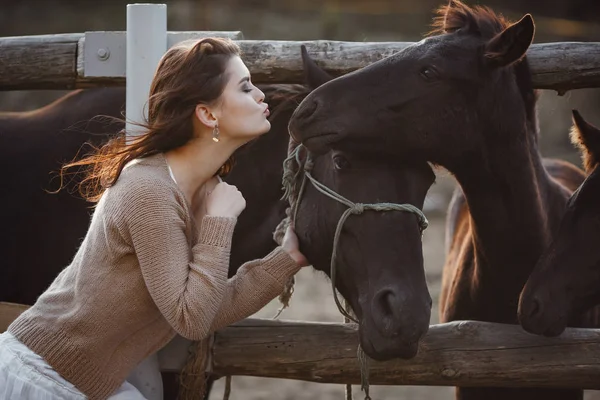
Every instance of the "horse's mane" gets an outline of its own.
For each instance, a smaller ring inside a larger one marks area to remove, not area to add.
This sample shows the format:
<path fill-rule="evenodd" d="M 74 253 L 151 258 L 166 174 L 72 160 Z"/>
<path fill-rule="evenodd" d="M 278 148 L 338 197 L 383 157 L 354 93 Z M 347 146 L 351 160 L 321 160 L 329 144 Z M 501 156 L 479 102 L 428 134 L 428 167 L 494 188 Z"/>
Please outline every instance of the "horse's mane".
<path fill-rule="evenodd" d="M 432 29 L 428 34 L 428 36 L 455 32 L 459 29 L 464 29 L 469 32 L 480 36 L 484 39 L 490 39 L 510 25 L 510 22 L 501 15 L 496 13 L 488 7 L 478 5 L 471 7 L 458 0 L 453 0 L 450 4 L 437 8 L 432 25 Z"/>
<path fill-rule="evenodd" d="M 297 192 L 297 187 L 300 176 L 300 170 L 301 164 L 299 158 L 299 144 L 294 139 L 290 137 L 288 148 L 288 157 L 284 160 L 283 167 L 283 173 L 282 184 L 285 192 L 283 198 L 289 201 L 292 206 L 296 200 Z"/>
<path fill-rule="evenodd" d="M 490 40 L 513 23 L 488 7 L 478 5 L 471 7 L 458 0 L 452 0 L 449 4 L 440 7 L 436 10 L 432 25 L 432 29 L 426 36 L 450 34 L 458 32 L 477 36 L 484 40 Z M 513 65 L 516 82 L 525 105 L 527 118 L 531 122 L 536 140 L 538 133 L 537 122 L 535 112 L 536 103 L 540 93 L 533 89 L 533 85 L 530 68 L 526 56 L 519 61 Z"/>

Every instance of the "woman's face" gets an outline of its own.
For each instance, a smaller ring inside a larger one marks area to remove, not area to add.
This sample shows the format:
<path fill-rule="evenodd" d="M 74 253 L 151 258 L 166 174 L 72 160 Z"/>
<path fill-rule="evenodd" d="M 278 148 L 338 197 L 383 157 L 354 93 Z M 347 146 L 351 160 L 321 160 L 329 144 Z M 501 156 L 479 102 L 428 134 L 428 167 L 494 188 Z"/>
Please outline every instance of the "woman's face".
<path fill-rule="evenodd" d="M 269 114 L 268 106 L 264 101 L 264 93 L 251 83 L 249 71 L 239 56 L 234 56 L 229 60 L 226 71 L 228 78 L 226 86 L 215 109 L 220 136 L 232 139 L 240 139 L 246 142 L 269 131 L 271 125 L 267 118 Z"/>

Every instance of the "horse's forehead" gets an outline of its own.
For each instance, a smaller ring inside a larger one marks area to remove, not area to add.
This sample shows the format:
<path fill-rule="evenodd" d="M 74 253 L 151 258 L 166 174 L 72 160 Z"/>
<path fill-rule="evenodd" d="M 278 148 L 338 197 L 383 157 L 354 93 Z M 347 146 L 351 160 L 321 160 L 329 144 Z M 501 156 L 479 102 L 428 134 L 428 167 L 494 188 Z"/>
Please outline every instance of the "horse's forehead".
<path fill-rule="evenodd" d="M 441 57 L 447 58 L 448 55 L 453 55 L 446 61 L 458 60 L 457 56 L 461 54 L 471 54 L 473 49 L 480 44 L 476 38 L 468 35 L 450 34 L 445 34 L 441 35 L 428 37 L 407 47 L 403 51 L 396 54 L 399 58 L 409 57 L 424 58 L 431 56 L 436 58 Z"/>
<path fill-rule="evenodd" d="M 425 58 L 430 55 L 434 55 L 438 52 L 441 51 L 451 45 L 451 38 L 446 37 L 450 35 L 441 35 L 439 36 L 427 37 L 406 47 L 401 51 L 390 58 L 397 61 L 404 60 L 411 58 L 416 60 Z"/>
<path fill-rule="evenodd" d="M 413 56 L 418 56 L 426 52 L 433 46 L 438 42 L 435 38 L 431 37 L 429 38 L 425 38 L 408 46 L 401 51 L 396 54 L 396 58 L 403 58 Z"/>

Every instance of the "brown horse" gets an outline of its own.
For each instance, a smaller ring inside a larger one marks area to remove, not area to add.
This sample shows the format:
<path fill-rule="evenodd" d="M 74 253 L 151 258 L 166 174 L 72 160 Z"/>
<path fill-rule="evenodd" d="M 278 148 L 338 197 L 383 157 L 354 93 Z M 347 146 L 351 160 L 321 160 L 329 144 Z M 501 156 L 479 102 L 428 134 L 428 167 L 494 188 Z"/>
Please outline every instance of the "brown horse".
<path fill-rule="evenodd" d="M 3 158 L 6 174 L 16 176 L 6 195 L 0 196 L 0 209 L 9 210 L 20 218 L 2 226 L 7 231 L 21 229 L 30 234 L 12 242 L 17 249 L 16 254 L 30 257 L 16 257 L 3 265 L 0 293 L 1 300 L 31 304 L 70 260 L 87 228 L 90 210 L 86 204 L 70 197 L 66 191 L 54 195 L 43 192 L 49 185 L 49 172 L 55 170 L 62 162 L 73 158 L 82 144 L 96 137 L 98 145 L 120 127 L 87 125 L 87 136 L 79 129 L 67 129 L 79 121 L 86 121 L 97 115 L 120 116 L 125 93 L 120 89 L 100 89 L 76 92 L 38 112 L 6 115 L 3 130 L 10 133 L 21 148 L 21 159 L 13 159 L 9 144 L 1 147 L 8 150 Z M 420 226 L 413 213 L 391 211 L 378 213 L 367 211 L 363 215 L 350 217 L 339 235 L 336 287 L 349 302 L 360 323 L 360 335 L 363 348 L 372 358 L 411 357 L 416 354 L 419 339 L 428 331 L 431 304 L 424 273 Z M 275 86 L 264 89 L 273 111 L 271 118 L 272 128 L 270 132 L 240 149 L 236 154 L 236 165 L 226 180 L 240 189 L 247 201 L 247 209 L 241 214 L 234 236 L 230 274 L 234 273 L 242 262 L 262 256 L 275 246 L 272 233 L 285 215 L 286 202 L 282 201 L 282 164 L 287 155 L 289 137 L 287 129 L 289 117 L 309 90 L 296 87 Z M 367 203 L 381 202 L 406 203 L 422 208 L 426 193 L 436 177 L 427 162 L 400 162 L 397 158 L 378 155 L 367 151 L 340 149 L 315 157 L 312 175 L 323 184 L 352 201 Z M 316 267 L 329 275 L 334 234 L 344 206 L 322 194 L 309 184 L 301 197 L 296 230 L 301 242 L 301 249 Z M 50 248 L 45 254 L 30 249 L 49 238 L 58 238 L 67 230 L 71 232 L 68 237 L 62 236 L 60 256 L 54 257 Z M 315 86 L 330 78 L 305 57 L 308 82 Z M 26 179 L 19 168 L 21 160 L 32 160 L 26 167 L 37 180 Z M 71 203 L 46 213 L 50 204 L 60 200 L 65 195 Z M 43 164 L 36 162 L 43 156 L 49 160 Z M 41 147 L 35 140 L 44 140 L 47 144 Z M 35 204 L 28 198 L 35 192 Z"/>
<path fill-rule="evenodd" d="M 574 124 L 571 134 L 572 142 L 580 148 L 585 168 L 589 175 L 569 200 L 559 228 L 550 246 L 540 258 L 521 295 L 519 307 L 519 319 L 523 327 L 529 332 L 548 336 L 556 336 L 562 333 L 569 322 L 590 308 L 600 304 L 600 253 L 597 242 L 600 237 L 600 170 L 598 166 L 600 159 L 600 129 L 586 122 L 577 111 L 573 111 Z"/>
<path fill-rule="evenodd" d="M 394 155 L 403 160 L 427 160 L 444 167 L 454 175 L 460 186 L 455 195 L 448 213 L 448 252 L 444 268 L 440 305 L 441 321 L 475 320 L 516 324 L 519 295 L 536 262 L 557 230 L 569 194 L 582 182 L 585 175 L 574 166 L 560 161 L 543 161 L 538 148 L 538 130 L 536 116 L 536 94 L 532 86 L 531 74 L 525 54 L 534 36 L 534 23 L 529 15 L 512 25 L 489 9 L 480 7 L 471 8 L 456 0 L 440 8 L 433 35 L 392 56 L 329 82 L 312 92 L 297 109 L 289 123 L 292 136 L 314 152 L 332 151 L 343 144 Z M 581 399 L 582 390 L 526 388 L 462 388 L 457 388 L 457 399 Z"/>

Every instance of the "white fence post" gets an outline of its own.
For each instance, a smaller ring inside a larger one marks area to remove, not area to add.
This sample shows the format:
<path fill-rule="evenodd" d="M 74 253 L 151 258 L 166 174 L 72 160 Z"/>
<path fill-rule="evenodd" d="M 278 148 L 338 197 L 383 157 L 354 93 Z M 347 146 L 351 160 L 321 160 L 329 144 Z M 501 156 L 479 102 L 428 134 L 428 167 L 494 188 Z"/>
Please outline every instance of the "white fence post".
<path fill-rule="evenodd" d="M 126 58 L 126 137 L 130 138 L 140 133 L 140 129 L 131 122 L 144 122 L 147 115 L 147 101 L 152 79 L 159 61 L 167 49 L 167 4 L 127 4 Z M 163 386 L 157 354 L 153 354 L 141 362 L 126 379 L 141 392 L 144 397 L 150 400 L 163 400 Z"/>
<path fill-rule="evenodd" d="M 136 134 L 136 126 L 129 121 L 138 122 L 144 121 L 147 114 L 146 104 L 152 79 L 159 61 L 167 49 L 167 4 L 127 4 L 127 13 L 126 56 L 126 117 L 127 121 L 126 128 L 127 136 L 130 137 Z"/>

